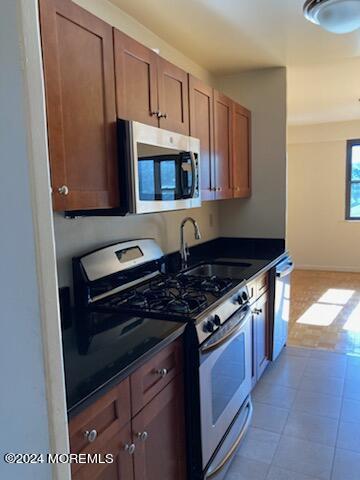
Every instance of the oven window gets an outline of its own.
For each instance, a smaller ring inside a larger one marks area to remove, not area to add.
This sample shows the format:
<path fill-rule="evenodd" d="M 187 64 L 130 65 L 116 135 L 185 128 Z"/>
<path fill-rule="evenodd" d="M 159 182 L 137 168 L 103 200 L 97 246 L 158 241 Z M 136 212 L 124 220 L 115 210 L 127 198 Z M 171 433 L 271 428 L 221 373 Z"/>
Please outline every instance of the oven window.
<path fill-rule="evenodd" d="M 230 342 L 226 348 L 218 358 L 212 369 L 211 376 L 212 400 L 212 422 L 214 426 L 217 421 L 231 400 L 243 383 L 246 375 L 245 366 L 245 334 L 243 333 Z"/>

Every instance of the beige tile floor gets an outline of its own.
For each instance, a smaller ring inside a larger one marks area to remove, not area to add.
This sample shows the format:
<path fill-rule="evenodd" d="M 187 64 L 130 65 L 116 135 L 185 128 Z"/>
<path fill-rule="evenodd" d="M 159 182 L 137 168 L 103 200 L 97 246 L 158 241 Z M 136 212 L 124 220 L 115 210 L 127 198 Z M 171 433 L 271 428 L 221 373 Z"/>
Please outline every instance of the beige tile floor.
<path fill-rule="evenodd" d="M 295 347 L 286 347 L 276 362 L 267 369 L 253 392 L 254 415 L 251 426 L 226 476 L 226 480 L 360 480 L 360 357 L 326 351 Z"/>
<path fill-rule="evenodd" d="M 360 354 L 360 273 L 350 273 L 295 270 L 292 276 L 291 287 L 290 317 L 288 345 L 331 350 L 340 353 Z"/>

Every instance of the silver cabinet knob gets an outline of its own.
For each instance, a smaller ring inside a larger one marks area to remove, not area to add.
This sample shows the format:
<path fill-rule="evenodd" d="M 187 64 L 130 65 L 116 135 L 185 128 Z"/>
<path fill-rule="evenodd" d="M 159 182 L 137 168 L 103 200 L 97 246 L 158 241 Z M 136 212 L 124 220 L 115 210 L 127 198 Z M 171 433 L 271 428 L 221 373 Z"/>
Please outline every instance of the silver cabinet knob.
<path fill-rule="evenodd" d="M 97 436 L 97 432 L 94 428 L 93 430 L 89 431 L 88 430 L 84 432 L 84 435 L 90 443 L 94 442 L 96 440 Z"/>
<path fill-rule="evenodd" d="M 163 368 L 156 370 L 156 373 L 162 377 L 163 378 L 168 374 L 168 370 L 166 368 Z"/>
<path fill-rule="evenodd" d="M 58 188 L 58 192 L 60 195 L 64 195 L 65 196 L 69 194 L 69 188 L 65 185 L 62 186 Z"/>
<path fill-rule="evenodd" d="M 142 441 L 146 441 L 149 435 L 148 436 L 148 432 L 144 431 L 145 432 L 139 432 L 137 433 L 137 437 Z"/>
<path fill-rule="evenodd" d="M 124 449 L 129 455 L 133 455 L 135 451 L 136 446 L 134 445 L 136 444 L 132 443 L 130 444 L 125 444 Z"/>

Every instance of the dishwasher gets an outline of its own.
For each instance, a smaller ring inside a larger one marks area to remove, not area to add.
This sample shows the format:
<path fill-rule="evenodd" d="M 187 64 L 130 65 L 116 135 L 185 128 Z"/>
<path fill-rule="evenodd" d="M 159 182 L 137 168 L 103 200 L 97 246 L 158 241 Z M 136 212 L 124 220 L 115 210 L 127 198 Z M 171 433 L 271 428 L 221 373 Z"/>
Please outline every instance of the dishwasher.
<path fill-rule="evenodd" d="M 285 345 L 287 341 L 289 316 L 290 307 L 291 273 L 294 268 L 292 257 L 288 256 L 275 266 L 275 289 L 274 312 L 273 337 L 272 354 L 272 361 L 276 360 Z"/>

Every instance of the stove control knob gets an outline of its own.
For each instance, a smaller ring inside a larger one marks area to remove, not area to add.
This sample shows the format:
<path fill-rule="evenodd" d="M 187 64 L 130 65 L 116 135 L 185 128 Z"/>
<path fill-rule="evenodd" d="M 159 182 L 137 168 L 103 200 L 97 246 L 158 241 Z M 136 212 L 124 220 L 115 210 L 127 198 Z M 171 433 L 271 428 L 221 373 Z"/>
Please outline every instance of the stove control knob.
<path fill-rule="evenodd" d="M 213 319 L 213 323 L 217 326 L 220 326 L 221 324 L 221 317 L 220 319 L 219 315 L 215 315 Z"/>
<path fill-rule="evenodd" d="M 214 331 L 215 327 L 214 322 L 210 320 L 209 320 L 205 322 L 203 326 L 203 331 L 208 333 L 212 333 Z"/>
<path fill-rule="evenodd" d="M 240 305 L 241 305 L 245 302 L 244 301 L 242 297 L 242 295 L 239 295 L 236 300 L 236 302 Z"/>
<path fill-rule="evenodd" d="M 245 291 L 243 291 L 241 297 L 242 295 L 242 298 L 244 302 L 248 301 L 249 297 L 248 298 L 248 293 Z"/>

